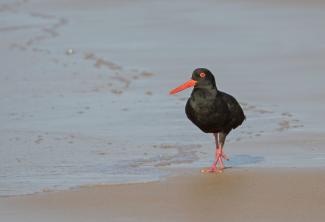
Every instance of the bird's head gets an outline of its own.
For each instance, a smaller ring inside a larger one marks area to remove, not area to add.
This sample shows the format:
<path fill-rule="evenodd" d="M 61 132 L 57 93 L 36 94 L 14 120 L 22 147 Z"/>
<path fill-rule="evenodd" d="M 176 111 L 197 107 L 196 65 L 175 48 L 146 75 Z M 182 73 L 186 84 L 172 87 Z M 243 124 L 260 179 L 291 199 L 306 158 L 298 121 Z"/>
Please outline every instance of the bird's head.
<path fill-rule="evenodd" d="M 204 68 L 198 68 L 194 70 L 192 74 L 192 78 L 188 81 L 174 89 L 170 91 L 170 94 L 175 94 L 187 88 L 195 86 L 193 87 L 197 88 L 205 88 L 209 89 L 216 88 L 216 85 L 215 80 L 213 75 L 208 69 Z"/>

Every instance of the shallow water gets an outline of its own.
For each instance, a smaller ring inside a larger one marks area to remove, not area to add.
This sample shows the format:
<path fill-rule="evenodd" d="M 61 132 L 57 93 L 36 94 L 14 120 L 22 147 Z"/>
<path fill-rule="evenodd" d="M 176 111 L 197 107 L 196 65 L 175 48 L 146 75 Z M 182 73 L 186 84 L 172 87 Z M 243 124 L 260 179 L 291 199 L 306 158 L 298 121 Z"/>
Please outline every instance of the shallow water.
<path fill-rule="evenodd" d="M 168 91 L 188 79 L 194 67 L 207 67 L 214 72 L 220 89 L 231 93 L 241 102 L 248 120 L 229 135 L 226 150 L 231 159 L 228 165 L 234 167 L 325 167 L 325 152 L 323 146 L 323 124 L 319 120 L 323 114 L 325 38 L 323 5 L 310 3 L 275 3 L 237 2 L 199 3 L 194 1 L 162 2 L 143 1 L 133 2 L 96 1 L 92 4 L 81 1 L 45 1 L 31 0 L 0 3 L 0 14 L 4 19 L 0 21 L 1 46 L 0 129 L 0 196 L 14 195 L 67 188 L 86 184 L 109 183 L 122 183 L 155 180 L 164 176 L 175 167 L 201 167 L 209 165 L 212 160 L 214 151 L 213 137 L 202 133 L 185 118 L 184 107 L 191 90 L 169 97 Z"/>

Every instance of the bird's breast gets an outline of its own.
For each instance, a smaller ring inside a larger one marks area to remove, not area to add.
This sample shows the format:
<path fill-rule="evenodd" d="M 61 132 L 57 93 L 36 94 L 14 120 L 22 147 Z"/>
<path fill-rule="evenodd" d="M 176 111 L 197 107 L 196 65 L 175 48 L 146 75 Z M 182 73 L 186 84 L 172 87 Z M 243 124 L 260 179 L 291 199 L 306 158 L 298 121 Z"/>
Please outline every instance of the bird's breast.
<path fill-rule="evenodd" d="M 191 96 L 187 102 L 185 110 L 188 118 L 196 125 L 205 132 L 213 132 L 223 127 L 229 117 L 229 111 L 226 104 L 223 100 L 221 96 L 219 96 L 216 92 L 212 91 L 202 90 L 197 90 L 192 92 Z"/>

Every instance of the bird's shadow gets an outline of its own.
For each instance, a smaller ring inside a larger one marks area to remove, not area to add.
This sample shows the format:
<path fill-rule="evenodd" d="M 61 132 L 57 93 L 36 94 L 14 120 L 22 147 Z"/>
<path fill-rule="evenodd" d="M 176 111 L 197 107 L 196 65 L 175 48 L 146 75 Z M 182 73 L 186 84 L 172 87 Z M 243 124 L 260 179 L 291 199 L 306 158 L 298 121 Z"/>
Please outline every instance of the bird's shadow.
<path fill-rule="evenodd" d="M 240 154 L 242 155 L 237 155 L 231 156 L 231 159 L 229 160 L 229 164 L 233 167 L 247 165 L 254 165 L 262 162 L 266 159 L 262 156 L 255 156 L 244 154 Z"/>

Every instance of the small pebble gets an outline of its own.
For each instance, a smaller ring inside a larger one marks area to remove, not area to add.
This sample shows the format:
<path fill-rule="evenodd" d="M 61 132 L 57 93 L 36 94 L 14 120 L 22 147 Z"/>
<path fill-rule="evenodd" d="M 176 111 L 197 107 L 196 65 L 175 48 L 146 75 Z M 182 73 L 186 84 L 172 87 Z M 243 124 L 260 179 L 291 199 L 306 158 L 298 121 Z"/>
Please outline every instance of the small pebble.
<path fill-rule="evenodd" d="M 74 50 L 70 48 L 71 49 L 67 49 L 66 52 L 67 55 L 71 55 L 75 53 L 75 51 Z"/>

